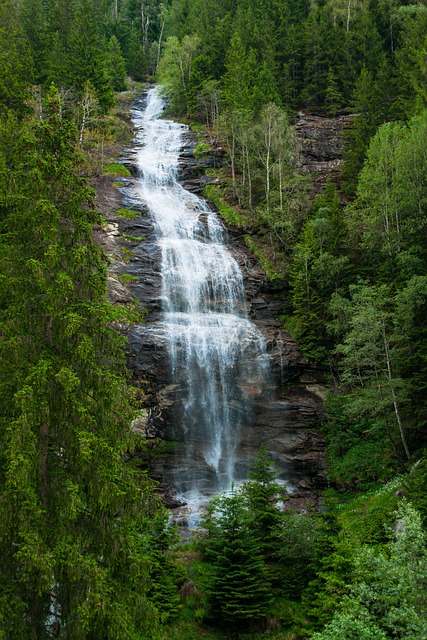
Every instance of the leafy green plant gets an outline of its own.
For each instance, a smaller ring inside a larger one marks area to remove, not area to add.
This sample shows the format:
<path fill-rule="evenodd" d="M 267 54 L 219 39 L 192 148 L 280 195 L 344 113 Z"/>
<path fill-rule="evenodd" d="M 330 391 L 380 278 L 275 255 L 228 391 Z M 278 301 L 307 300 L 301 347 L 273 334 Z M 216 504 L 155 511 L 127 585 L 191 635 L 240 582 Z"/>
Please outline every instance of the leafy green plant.
<path fill-rule="evenodd" d="M 276 270 L 264 252 L 253 238 L 253 237 L 248 234 L 244 235 L 244 240 L 247 247 L 257 256 L 260 261 L 261 265 L 265 272 L 268 279 L 272 282 L 278 283 L 284 280 L 283 274 Z"/>
<path fill-rule="evenodd" d="M 230 225 L 243 227 L 246 222 L 246 218 L 244 214 L 240 213 L 234 208 L 229 205 L 227 205 L 221 197 L 219 188 L 215 185 L 207 185 L 204 189 L 203 194 L 207 199 L 214 203 L 219 212 L 220 216 Z"/>
<path fill-rule="evenodd" d="M 210 149 L 210 145 L 209 144 L 202 141 L 197 144 L 197 145 L 194 150 L 194 157 L 197 159 L 204 157 L 209 150 Z"/>

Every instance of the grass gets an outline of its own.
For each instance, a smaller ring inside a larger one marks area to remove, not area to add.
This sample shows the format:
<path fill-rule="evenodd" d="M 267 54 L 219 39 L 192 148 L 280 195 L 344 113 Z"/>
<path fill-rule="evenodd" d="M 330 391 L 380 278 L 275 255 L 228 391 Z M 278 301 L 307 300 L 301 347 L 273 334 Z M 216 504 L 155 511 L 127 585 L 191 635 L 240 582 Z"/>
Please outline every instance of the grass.
<path fill-rule="evenodd" d="M 142 242 L 146 240 L 147 239 L 143 236 L 136 236 L 128 234 L 123 234 L 122 237 L 127 240 L 134 242 Z"/>
<path fill-rule="evenodd" d="M 112 175 L 116 177 L 130 177 L 131 175 L 130 171 L 123 165 L 119 163 L 112 163 L 104 166 L 104 175 Z"/>
<path fill-rule="evenodd" d="M 123 254 L 127 256 L 131 257 L 135 256 L 135 253 L 132 251 L 124 247 L 121 248 Z"/>
<path fill-rule="evenodd" d="M 125 273 L 120 275 L 119 278 L 123 283 L 128 283 L 137 282 L 139 281 L 139 277 L 134 276 Z"/>
<path fill-rule="evenodd" d="M 234 226 L 243 227 L 247 224 L 246 217 L 240 213 L 233 207 L 225 203 L 225 202 L 220 195 L 220 188 L 215 185 L 208 185 L 204 188 L 203 195 L 209 200 L 214 203 L 218 210 L 221 217 L 229 224 Z"/>
<path fill-rule="evenodd" d="M 124 208 L 120 208 L 114 213 L 118 216 L 129 219 L 135 219 L 140 215 L 138 212 L 130 210 Z M 121 186 L 123 185 L 118 185 Z"/>
<path fill-rule="evenodd" d="M 283 274 L 276 270 L 273 265 L 259 245 L 256 242 L 248 233 L 244 237 L 245 244 L 252 253 L 257 256 L 264 271 L 268 279 L 272 282 L 277 284 L 283 282 L 284 278 Z"/>

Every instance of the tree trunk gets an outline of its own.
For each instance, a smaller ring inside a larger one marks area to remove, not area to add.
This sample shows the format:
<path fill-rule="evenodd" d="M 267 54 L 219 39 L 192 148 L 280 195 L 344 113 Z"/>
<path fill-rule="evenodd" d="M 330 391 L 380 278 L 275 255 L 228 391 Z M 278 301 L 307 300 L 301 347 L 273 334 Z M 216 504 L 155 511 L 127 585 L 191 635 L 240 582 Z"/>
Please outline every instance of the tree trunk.
<path fill-rule="evenodd" d="M 400 434 L 402 444 L 404 448 L 407 459 L 410 460 L 410 454 L 406 439 L 399 409 L 396 394 L 393 383 L 390 354 L 388 341 L 385 329 L 384 323 L 382 323 L 382 330 L 383 340 L 386 358 L 387 370 L 387 375 L 392 396 L 394 410 Z"/>
<path fill-rule="evenodd" d="M 156 72 L 157 70 L 159 65 L 161 52 L 161 47 L 164 29 L 165 24 L 165 20 L 163 20 L 159 37 L 158 48 L 157 58 L 156 67 Z"/>

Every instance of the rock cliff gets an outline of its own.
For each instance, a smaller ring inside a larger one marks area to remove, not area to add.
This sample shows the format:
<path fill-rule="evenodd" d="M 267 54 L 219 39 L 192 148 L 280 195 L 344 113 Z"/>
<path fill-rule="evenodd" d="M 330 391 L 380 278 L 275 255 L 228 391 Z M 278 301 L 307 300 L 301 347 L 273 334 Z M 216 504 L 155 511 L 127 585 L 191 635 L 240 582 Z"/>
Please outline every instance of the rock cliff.
<path fill-rule="evenodd" d="M 280 291 L 269 283 L 256 258 L 249 252 L 240 235 L 230 235 L 229 248 L 242 270 L 246 290 L 249 316 L 264 335 L 271 362 L 270 390 L 254 401 L 252 425 L 243 429 L 238 457 L 244 475 L 260 444 L 264 444 L 275 462 L 281 478 L 293 487 L 291 506 L 303 508 L 307 501 L 316 502 L 319 490 L 325 485 L 324 443 L 317 428 L 322 411 L 322 396 L 324 388 L 300 353 L 297 344 L 281 326 L 277 316 L 281 309 Z M 163 338 L 155 326 L 161 315 L 161 294 L 160 255 L 153 224 L 144 206 L 135 196 L 135 176 L 121 181 L 120 190 L 106 177 L 97 188 L 97 205 L 102 211 L 108 224 L 98 232 L 98 237 L 110 258 L 109 294 L 113 304 L 128 304 L 132 301 L 146 310 L 146 323 L 129 327 L 129 353 L 128 362 L 134 383 L 141 391 L 146 409 L 145 417 L 135 426 L 149 439 L 162 439 L 174 441 L 177 452 L 181 436 L 174 423 L 174 414 L 180 402 L 184 381 L 170 378 L 168 358 Z M 199 192 L 206 181 L 202 174 L 203 163 L 195 159 L 192 151 L 195 145 L 195 137 L 189 133 L 185 138 L 180 159 L 180 176 L 186 187 Z M 167 458 L 151 461 L 153 474 L 161 481 L 168 481 L 171 460 Z M 121 162 L 130 169 L 132 176 L 136 175 L 136 147 L 125 151 Z M 131 220 L 118 214 L 121 206 L 137 213 Z M 197 466 L 197 460 L 183 460 L 182 465 Z M 217 162 L 219 158 L 211 157 L 204 162 L 205 166 Z"/>

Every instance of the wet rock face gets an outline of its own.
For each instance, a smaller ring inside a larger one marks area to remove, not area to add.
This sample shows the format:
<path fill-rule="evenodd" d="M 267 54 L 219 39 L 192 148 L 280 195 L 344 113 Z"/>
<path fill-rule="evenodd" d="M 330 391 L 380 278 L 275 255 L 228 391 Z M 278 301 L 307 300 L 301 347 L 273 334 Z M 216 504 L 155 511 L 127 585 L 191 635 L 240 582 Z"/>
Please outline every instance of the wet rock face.
<path fill-rule="evenodd" d="M 292 499 L 295 506 L 302 508 L 310 501 L 315 502 L 319 491 L 325 483 L 325 469 L 322 438 L 316 429 L 322 410 L 322 388 L 315 379 L 303 379 L 310 367 L 300 354 L 297 344 L 281 326 L 277 318 L 281 308 L 281 292 L 268 283 L 256 257 L 250 253 L 239 236 L 235 235 L 230 240 L 229 248 L 242 270 L 247 298 L 248 315 L 264 335 L 270 360 L 271 374 L 267 387 L 260 396 L 254 389 L 253 398 L 252 421 L 242 429 L 239 449 L 237 453 L 238 463 L 237 476 L 246 477 L 249 466 L 261 444 L 265 445 L 276 464 L 281 478 L 295 488 Z M 176 416 L 183 411 L 182 400 L 185 395 L 186 379 L 172 378 L 165 339 L 161 327 L 161 257 L 153 222 L 135 195 L 133 176 L 119 192 L 109 182 L 104 182 L 99 199 L 109 226 L 100 235 L 99 240 L 112 258 L 110 269 L 110 300 L 117 304 L 128 303 L 129 299 L 146 310 L 146 323 L 129 328 L 129 347 L 128 364 L 136 386 L 144 390 L 146 413 L 144 429 L 147 436 L 178 442 L 173 463 L 175 467 L 181 465 L 183 470 L 192 469 L 193 477 L 197 475 L 197 459 L 179 458 L 179 441 L 184 438 L 177 428 Z M 191 153 L 196 139 L 190 134 L 185 140 L 180 161 L 180 175 L 186 187 L 193 185 L 195 192 L 203 169 Z M 137 173 L 135 159 L 136 151 L 132 149 L 126 152 L 122 160 L 134 177 Z M 168 480 L 168 460 L 154 464 L 153 473 L 160 480 Z M 135 219 L 122 218 L 115 213 L 121 206 L 138 212 Z M 118 192 L 122 203 L 117 205 Z"/>
<path fill-rule="evenodd" d="M 300 170 L 302 174 L 311 174 L 315 191 L 319 192 L 329 179 L 338 180 L 342 168 L 344 139 L 343 132 L 351 123 L 353 116 L 345 115 L 330 117 L 301 113 L 295 126 L 296 132 L 301 144 L 301 155 L 302 165 Z"/>

